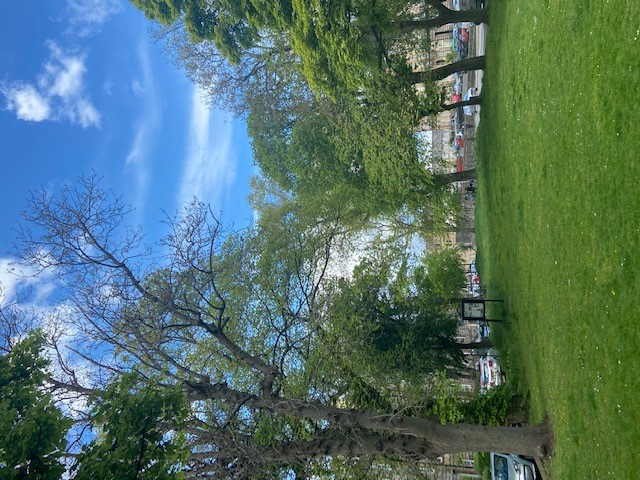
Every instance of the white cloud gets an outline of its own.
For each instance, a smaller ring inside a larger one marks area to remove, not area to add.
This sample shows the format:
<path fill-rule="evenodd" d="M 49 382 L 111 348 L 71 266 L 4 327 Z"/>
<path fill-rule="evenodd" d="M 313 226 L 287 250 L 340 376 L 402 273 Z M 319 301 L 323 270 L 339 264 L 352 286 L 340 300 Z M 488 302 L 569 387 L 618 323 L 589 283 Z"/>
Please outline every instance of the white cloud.
<path fill-rule="evenodd" d="M 161 112 L 159 105 L 153 71 L 150 59 L 149 47 L 145 40 L 140 40 L 138 47 L 138 56 L 141 72 L 141 78 L 137 78 L 132 81 L 133 94 L 142 99 L 142 113 L 136 122 L 134 136 L 126 158 L 125 167 L 133 177 L 136 184 L 136 198 L 135 203 L 142 213 L 149 183 L 149 164 L 148 160 L 149 154 L 154 144 L 161 126 Z"/>
<path fill-rule="evenodd" d="M 82 83 L 85 70 L 84 59 L 76 56 L 68 56 L 55 44 L 51 44 L 51 48 L 53 60 L 46 63 L 44 67 L 45 72 L 41 77 L 39 82 L 42 88 L 47 90 L 51 96 L 58 96 L 62 98 L 69 98 L 75 96 L 82 91 L 83 85 Z"/>
<path fill-rule="evenodd" d="M 203 101 L 201 93 L 195 87 L 192 97 L 192 105 L 189 135 L 189 146 L 177 201 L 181 203 L 189 202 L 195 197 L 202 201 L 210 203 L 215 207 L 220 208 L 220 202 L 234 181 L 236 173 L 236 159 L 232 149 L 233 127 L 229 119 L 221 111 L 209 110 Z"/>
<path fill-rule="evenodd" d="M 88 36 L 98 31 L 101 26 L 107 21 L 109 17 L 118 13 L 122 10 L 122 0 L 67 0 L 66 7 L 66 20 L 71 26 L 66 33 L 82 37 Z"/>
<path fill-rule="evenodd" d="M 91 103 L 87 100 L 83 98 L 78 100 L 75 105 L 74 114 L 77 116 L 73 117 L 85 128 L 89 126 L 94 125 L 99 126 L 101 118 L 99 113 Z"/>
<path fill-rule="evenodd" d="M 84 77 L 86 70 L 84 56 L 63 50 L 54 42 L 48 42 L 50 56 L 43 66 L 43 71 L 38 75 L 36 84 L 17 82 L 3 86 L 1 90 L 7 101 L 7 109 L 16 113 L 17 118 L 28 121 L 40 122 L 45 120 L 60 121 L 66 120 L 74 124 L 78 124 L 85 128 L 92 126 L 100 127 L 100 114 L 85 94 Z"/>
<path fill-rule="evenodd" d="M 51 111 L 48 99 L 44 97 L 40 93 L 33 85 L 25 84 L 15 84 L 9 88 L 3 88 L 1 92 L 5 95 L 7 102 L 7 108 L 12 111 L 15 111 L 18 119 L 22 120 L 39 122 L 47 119 L 51 116 Z"/>
<path fill-rule="evenodd" d="M 38 275 L 34 268 L 19 262 L 13 258 L 0 258 L 0 305 L 6 303 L 10 304 L 16 301 L 20 297 L 28 293 L 30 302 L 36 303 L 40 303 L 45 301 L 55 289 L 56 284 L 52 272 L 43 272 Z"/>

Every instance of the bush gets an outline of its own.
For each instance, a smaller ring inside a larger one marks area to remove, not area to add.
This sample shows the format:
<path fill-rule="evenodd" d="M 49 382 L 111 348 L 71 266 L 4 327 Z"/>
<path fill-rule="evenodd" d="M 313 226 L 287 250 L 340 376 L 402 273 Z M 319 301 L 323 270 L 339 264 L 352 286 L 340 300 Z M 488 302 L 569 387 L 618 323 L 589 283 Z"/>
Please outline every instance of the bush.
<path fill-rule="evenodd" d="M 516 394 L 511 384 L 507 383 L 491 389 L 486 394 L 478 395 L 471 401 L 464 405 L 465 418 L 468 422 L 480 425 L 507 425 L 509 416 L 515 413 L 520 412 L 523 408 L 521 397 Z"/>
<path fill-rule="evenodd" d="M 462 400 L 459 386 L 442 373 L 436 377 L 435 386 L 434 401 L 430 409 L 429 413 L 434 416 L 443 424 L 452 424 L 464 422 L 480 425 L 508 425 L 510 417 L 515 416 L 520 417 L 524 407 L 521 396 L 517 395 L 512 385 L 507 383 L 491 389 L 485 394 L 475 393 L 468 402 Z"/>

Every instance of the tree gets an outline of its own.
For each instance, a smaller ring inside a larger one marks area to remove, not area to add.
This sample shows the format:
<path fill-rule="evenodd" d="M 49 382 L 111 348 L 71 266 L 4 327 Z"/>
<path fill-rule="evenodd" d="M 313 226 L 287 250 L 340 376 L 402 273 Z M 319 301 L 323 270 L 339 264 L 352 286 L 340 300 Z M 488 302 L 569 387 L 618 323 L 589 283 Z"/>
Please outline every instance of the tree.
<path fill-rule="evenodd" d="M 82 451 L 76 458 L 72 468 L 75 480 L 89 480 L 104 477 L 107 471 L 110 478 L 138 480 L 156 480 L 181 478 L 180 465 L 183 453 L 180 447 L 179 434 L 177 433 L 186 413 L 184 393 L 176 388 L 160 388 L 148 384 L 139 386 L 137 375 L 128 373 L 124 375 L 91 398 L 96 403 L 91 414 L 91 420 L 94 427 L 98 432 L 97 438 L 83 447 Z"/>
<path fill-rule="evenodd" d="M 481 56 L 471 57 L 423 72 L 413 72 L 408 74 L 411 78 L 413 83 L 428 83 L 443 79 L 454 73 L 462 71 L 483 69 L 486 63 L 486 59 L 484 55 Z"/>
<path fill-rule="evenodd" d="M 134 6 L 139 9 L 150 19 L 165 25 L 171 25 L 179 21 L 183 21 L 191 40 L 196 43 L 205 40 L 213 41 L 220 52 L 233 62 L 238 62 L 244 51 L 251 48 L 260 36 L 258 30 L 250 20 L 252 12 L 252 3 L 247 1 L 219 0 L 212 2 L 204 0 L 131 0 Z"/>
<path fill-rule="evenodd" d="M 141 233 L 122 224 L 129 209 L 98 185 L 96 177 L 83 177 L 76 186 L 66 186 L 61 193 L 52 196 L 44 190 L 33 193 L 21 230 L 21 257 L 40 269 L 51 269 L 68 284 L 83 345 L 103 354 L 98 360 L 85 353 L 97 371 L 117 377 L 134 372 L 138 388 L 164 386 L 182 389 L 189 405 L 189 414 L 180 428 L 186 437 L 186 476 L 208 475 L 214 478 L 246 478 L 270 468 L 291 469 L 288 457 L 280 461 L 269 456 L 270 450 L 258 433 L 266 421 L 276 426 L 267 438 L 278 445 L 280 451 L 298 452 L 304 465 L 317 456 L 370 453 L 394 453 L 409 461 L 455 451 L 482 450 L 510 451 L 534 456 L 546 454 L 550 446 L 548 425 L 515 429 L 466 425 L 444 426 L 431 419 L 341 407 L 331 402 L 332 390 L 305 382 L 305 373 L 314 367 L 307 362 L 321 324 L 317 301 L 331 252 L 332 230 L 295 232 L 291 244 L 263 252 L 262 239 L 249 232 L 228 235 L 206 206 L 197 203 L 175 219 L 169 219 L 170 232 L 161 244 L 162 251 L 150 251 L 141 244 Z M 87 385 L 68 375 L 56 381 L 58 387 L 99 396 L 102 385 Z"/>
<path fill-rule="evenodd" d="M 329 342 L 336 358 L 348 358 L 353 369 L 363 373 L 364 378 L 375 379 L 374 384 L 398 384 L 414 377 L 425 379 L 429 375 L 443 370 L 456 371 L 462 369 L 463 355 L 455 339 L 457 327 L 456 315 L 450 299 L 460 296 L 465 279 L 459 255 L 453 250 L 434 253 L 418 264 L 404 248 L 386 246 L 382 248 L 370 247 L 370 254 L 357 265 L 351 278 L 340 278 L 329 291 L 324 309 L 327 317 L 323 330 L 331 337 Z"/>
<path fill-rule="evenodd" d="M 348 190 L 367 201 L 372 215 L 392 214 L 405 205 L 413 211 L 446 199 L 441 195 L 447 190 L 435 185 L 431 173 L 421 164 L 415 133 L 420 118 L 420 113 L 429 101 L 427 97 L 418 100 L 408 82 L 403 95 L 386 81 L 380 81 L 374 90 L 378 92 L 374 98 L 345 98 L 335 102 L 323 97 L 307 97 L 293 108 L 273 109 L 267 106 L 251 113 L 248 118 L 248 128 L 252 141 L 254 156 L 264 175 L 275 181 L 277 185 L 300 199 L 327 195 L 337 189 L 344 193 Z M 283 105 L 276 95 L 267 105 Z M 414 103 L 415 108 L 406 108 Z"/>
<path fill-rule="evenodd" d="M 471 97 L 469 100 L 463 100 L 449 104 L 442 104 L 442 111 L 453 110 L 466 106 L 478 105 L 482 103 L 482 97 L 480 95 Z"/>
<path fill-rule="evenodd" d="M 424 2 L 430 6 L 432 11 L 436 13 L 429 16 L 431 18 L 421 19 L 400 20 L 397 24 L 399 29 L 404 30 L 413 30 L 420 29 L 427 30 L 439 27 L 447 24 L 465 22 L 478 23 L 488 23 L 489 18 L 487 9 L 452 10 L 439 0 L 427 0 Z"/>
<path fill-rule="evenodd" d="M 44 343 L 44 338 L 40 331 L 34 331 L 25 338 L 11 347 L 0 356 L 0 477 L 12 480 L 25 479 L 50 480 L 59 479 L 65 469 L 60 460 L 66 449 L 66 434 L 72 423 L 70 419 L 66 418 L 48 393 L 43 389 L 48 361 L 41 356 Z"/>
<path fill-rule="evenodd" d="M 282 36 L 272 32 L 263 32 L 261 38 L 235 62 L 231 62 L 216 46 L 214 42 L 208 41 L 193 42 L 183 22 L 172 26 L 160 26 L 153 31 L 156 39 L 163 42 L 164 49 L 167 55 L 176 65 L 184 70 L 190 80 L 198 86 L 204 98 L 213 106 L 231 112 L 240 117 L 245 117 L 251 109 L 260 110 L 266 108 L 286 111 L 292 108 L 291 102 L 299 99 L 314 96 L 298 69 L 299 60 Z M 276 99 L 283 101 L 282 105 L 271 103 Z"/>

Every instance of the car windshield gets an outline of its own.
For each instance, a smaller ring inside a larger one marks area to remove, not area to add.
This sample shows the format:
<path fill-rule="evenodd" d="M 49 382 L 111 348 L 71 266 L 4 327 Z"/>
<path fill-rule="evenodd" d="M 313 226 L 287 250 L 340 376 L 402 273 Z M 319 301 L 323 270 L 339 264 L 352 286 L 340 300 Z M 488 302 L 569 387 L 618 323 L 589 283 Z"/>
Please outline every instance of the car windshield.
<path fill-rule="evenodd" d="M 509 480 L 508 462 L 506 458 L 496 455 L 494 457 L 494 466 L 492 480 Z"/>

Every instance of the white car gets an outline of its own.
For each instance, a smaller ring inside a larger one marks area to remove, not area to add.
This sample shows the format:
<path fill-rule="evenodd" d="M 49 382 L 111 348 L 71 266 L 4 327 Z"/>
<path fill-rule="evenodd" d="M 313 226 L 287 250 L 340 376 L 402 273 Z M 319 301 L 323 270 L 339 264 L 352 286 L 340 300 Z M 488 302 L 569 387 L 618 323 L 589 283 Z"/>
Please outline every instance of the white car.
<path fill-rule="evenodd" d="M 483 355 L 476 363 L 476 370 L 478 370 L 480 374 L 480 393 L 485 393 L 489 390 L 503 383 L 504 379 L 504 375 L 501 370 L 498 360 L 493 355 Z"/>
<path fill-rule="evenodd" d="M 453 4 L 454 10 L 469 10 L 470 8 L 470 0 L 453 0 Z"/>
<path fill-rule="evenodd" d="M 490 456 L 491 470 L 491 480 L 534 480 L 537 478 L 534 464 L 530 461 L 519 456 L 510 454 L 504 454 L 492 452 Z"/>
<path fill-rule="evenodd" d="M 478 89 L 474 87 L 470 88 L 469 88 L 463 97 L 462 101 L 467 101 L 471 99 L 473 97 L 477 96 L 478 92 Z M 474 115 L 477 111 L 476 107 L 478 106 L 474 105 L 467 105 L 462 108 L 464 109 L 463 110 L 465 115 Z"/>

